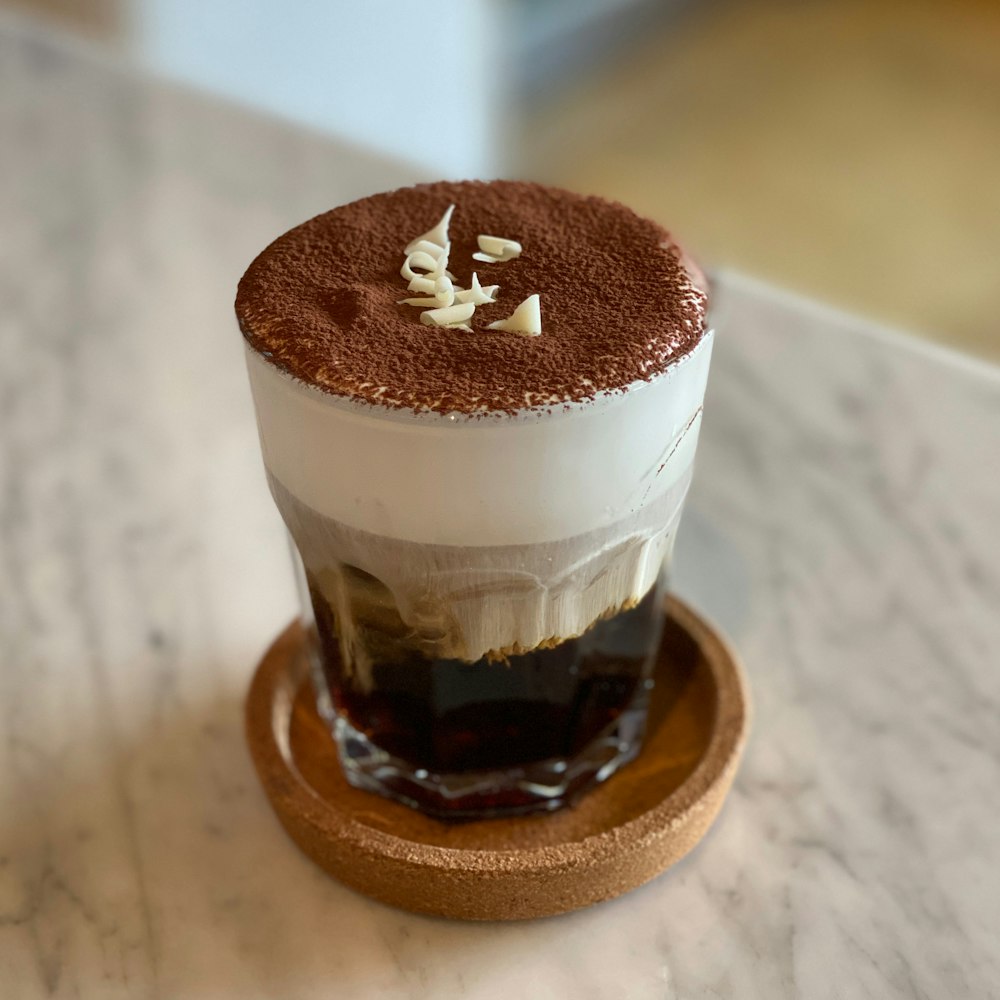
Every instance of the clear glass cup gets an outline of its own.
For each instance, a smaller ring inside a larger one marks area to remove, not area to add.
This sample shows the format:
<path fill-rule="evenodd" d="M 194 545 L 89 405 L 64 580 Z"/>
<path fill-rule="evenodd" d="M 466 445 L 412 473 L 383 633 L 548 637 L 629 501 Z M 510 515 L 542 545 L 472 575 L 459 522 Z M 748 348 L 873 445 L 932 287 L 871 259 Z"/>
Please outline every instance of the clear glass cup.
<path fill-rule="evenodd" d="M 709 332 L 693 351 L 652 380 L 582 404 L 483 417 L 392 410 L 322 392 L 290 378 L 248 345 L 247 358 L 269 486 L 294 543 L 318 709 L 330 726 L 349 782 L 444 818 L 466 818 L 554 809 L 572 801 L 640 753 L 654 661 L 661 634 L 664 579 L 691 475 L 712 343 Z"/>

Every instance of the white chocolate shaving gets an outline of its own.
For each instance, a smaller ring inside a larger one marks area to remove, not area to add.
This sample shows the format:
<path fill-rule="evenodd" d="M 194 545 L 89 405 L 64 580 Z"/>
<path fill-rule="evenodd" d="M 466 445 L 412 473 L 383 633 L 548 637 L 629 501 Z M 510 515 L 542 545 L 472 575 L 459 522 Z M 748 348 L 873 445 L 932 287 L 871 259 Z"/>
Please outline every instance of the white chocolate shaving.
<path fill-rule="evenodd" d="M 484 234 L 480 234 L 477 238 L 481 253 L 473 253 L 473 259 L 489 263 L 505 262 L 514 259 L 522 253 L 522 245 L 516 241 Z"/>
<path fill-rule="evenodd" d="M 469 289 L 457 287 L 454 275 L 447 269 L 451 246 L 448 229 L 455 206 L 451 204 L 434 228 L 409 243 L 405 249 L 405 258 L 400 273 L 408 282 L 408 289 L 422 295 L 400 299 L 398 303 L 426 309 L 420 315 L 422 324 L 471 331 L 467 321 L 471 320 L 477 306 L 495 303 L 499 285 L 482 286 L 477 273 L 473 271 Z M 532 295 L 520 304 L 508 318 L 489 324 L 489 328 L 507 331 L 526 336 L 541 335 L 541 316 L 539 295 Z M 480 252 L 472 254 L 474 259 L 492 263 L 507 262 L 522 254 L 522 245 L 516 241 L 480 233 L 477 239 Z"/>
<path fill-rule="evenodd" d="M 457 324 L 462 324 L 471 319 L 476 307 L 473 303 L 458 303 L 450 306 L 429 310 L 421 313 L 420 319 L 422 324 L 442 327 Z"/>
<path fill-rule="evenodd" d="M 471 285 L 468 290 L 455 289 L 455 300 L 462 303 L 471 302 L 477 306 L 496 302 L 497 285 L 481 286 L 477 273 L 473 271 Z"/>
<path fill-rule="evenodd" d="M 407 246 L 406 254 L 412 254 L 418 252 L 427 253 L 436 260 L 447 251 L 447 244 L 443 246 L 424 239 L 421 239 Z"/>
<path fill-rule="evenodd" d="M 411 242 L 405 249 L 404 253 L 409 254 L 416 250 L 421 242 L 427 242 L 435 244 L 440 248 L 446 247 L 449 241 L 448 228 L 456 205 L 452 204 L 448 208 L 438 223 L 429 231 Z"/>
<path fill-rule="evenodd" d="M 435 291 L 434 295 L 438 307 L 450 307 L 455 301 L 456 296 L 452 281 L 448 276 L 443 275 L 435 281 Z"/>
<path fill-rule="evenodd" d="M 408 291 L 420 292 L 430 294 L 435 293 L 435 278 L 418 275 L 409 281 L 408 286 Z"/>
<path fill-rule="evenodd" d="M 430 278 L 418 279 L 425 287 L 421 290 L 433 291 L 433 297 L 404 298 L 396 301 L 400 304 L 423 307 L 439 308 L 451 306 L 456 301 L 456 291 L 449 276 L 443 275 L 431 282 Z"/>
<path fill-rule="evenodd" d="M 540 302 L 539 294 L 532 294 L 521 303 L 508 318 L 488 324 L 488 329 L 500 330 L 514 333 L 524 336 L 539 336 L 542 332 Z"/>
<path fill-rule="evenodd" d="M 435 257 L 424 251 L 416 251 L 407 255 L 399 273 L 409 281 L 417 276 L 415 269 L 436 275 L 442 272 L 447 265 L 447 259 L 446 254 Z"/>

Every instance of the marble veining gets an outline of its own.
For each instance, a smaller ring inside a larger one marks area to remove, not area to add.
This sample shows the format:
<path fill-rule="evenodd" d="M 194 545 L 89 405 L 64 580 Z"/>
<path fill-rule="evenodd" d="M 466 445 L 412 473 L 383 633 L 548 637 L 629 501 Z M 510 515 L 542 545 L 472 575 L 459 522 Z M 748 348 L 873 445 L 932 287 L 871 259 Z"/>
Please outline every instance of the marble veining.
<path fill-rule="evenodd" d="M 728 273 L 718 276 L 716 351 L 694 487 L 681 532 L 676 587 L 724 626 L 743 655 L 756 697 L 755 729 L 744 765 L 720 821 L 694 855 L 641 891 L 584 912 L 524 925 L 467 925 L 411 916 L 367 901 L 326 878 L 290 845 L 257 788 L 241 735 L 241 702 L 254 660 L 295 608 L 282 528 L 265 488 L 231 300 L 241 269 L 273 235 L 335 202 L 416 179 L 408 169 L 134 76 L 4 20 L 0 24 L 0 287 L 0 998 L 28 998 L 533 998 L 984 998 L 1000 992 L 1000 855 L 995 797 L 1000 786 L 1000 614 L 1000 379 L 997 374 Z"/>

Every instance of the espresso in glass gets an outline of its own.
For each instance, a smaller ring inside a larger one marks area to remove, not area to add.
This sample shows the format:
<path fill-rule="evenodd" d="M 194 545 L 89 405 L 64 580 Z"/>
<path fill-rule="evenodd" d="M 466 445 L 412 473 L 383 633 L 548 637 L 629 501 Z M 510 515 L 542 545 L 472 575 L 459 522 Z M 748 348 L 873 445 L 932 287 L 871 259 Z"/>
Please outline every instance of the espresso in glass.
<path fill-rule="evenodd" d="M 295 545 L 312 681 L 350 783 L 440 817 L 461 819 L 558 808 L 571 802 L 639 754 L 661 630 L 664 579 L 692 469 L 713 336 L 704 327 L 705 296 L 702 278 L 663 229 L 616 204 L 529 183 L 467 182 L 424 185 L 362 199 L 318 217 L 279 238 L 256 259 L 242 280 L 237 300 L 269 486 Z M 435 305 L 414 295 L 400 266 L 438 248 L 445 288 L 495 287 L 461 325 L 438 326 L 421 316 Z M 541 303 L 541 330 L 490 326 L 535 294 Z M 520 243 L 520 255 L 484 260 L 480 234 L 500 235 Z M 444 217 L 448 234 L 439 226 L 408 258 L 405 246 Z"/>

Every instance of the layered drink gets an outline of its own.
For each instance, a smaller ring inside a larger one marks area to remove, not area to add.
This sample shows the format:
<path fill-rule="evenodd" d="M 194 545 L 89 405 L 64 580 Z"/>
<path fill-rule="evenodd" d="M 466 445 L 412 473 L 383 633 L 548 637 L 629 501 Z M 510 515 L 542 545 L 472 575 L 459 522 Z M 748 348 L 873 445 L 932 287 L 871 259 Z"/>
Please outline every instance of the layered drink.
<path fill-rule="evenodd" d="M 460 818 L 561 807 L 632 759 L 639 752 L 662 617 L 661 590 L 692 468 L 713 338 L 705 328 L 705 283 L 665 230 L 619 205 L 525 182 L 434 183 L 373 196 L 323 214 L 280 237 L 255 260 L 240 283 L 237 300 L 268 482 L 300 558 L 317 695 L 350 782 L 441 816 Z"/>

